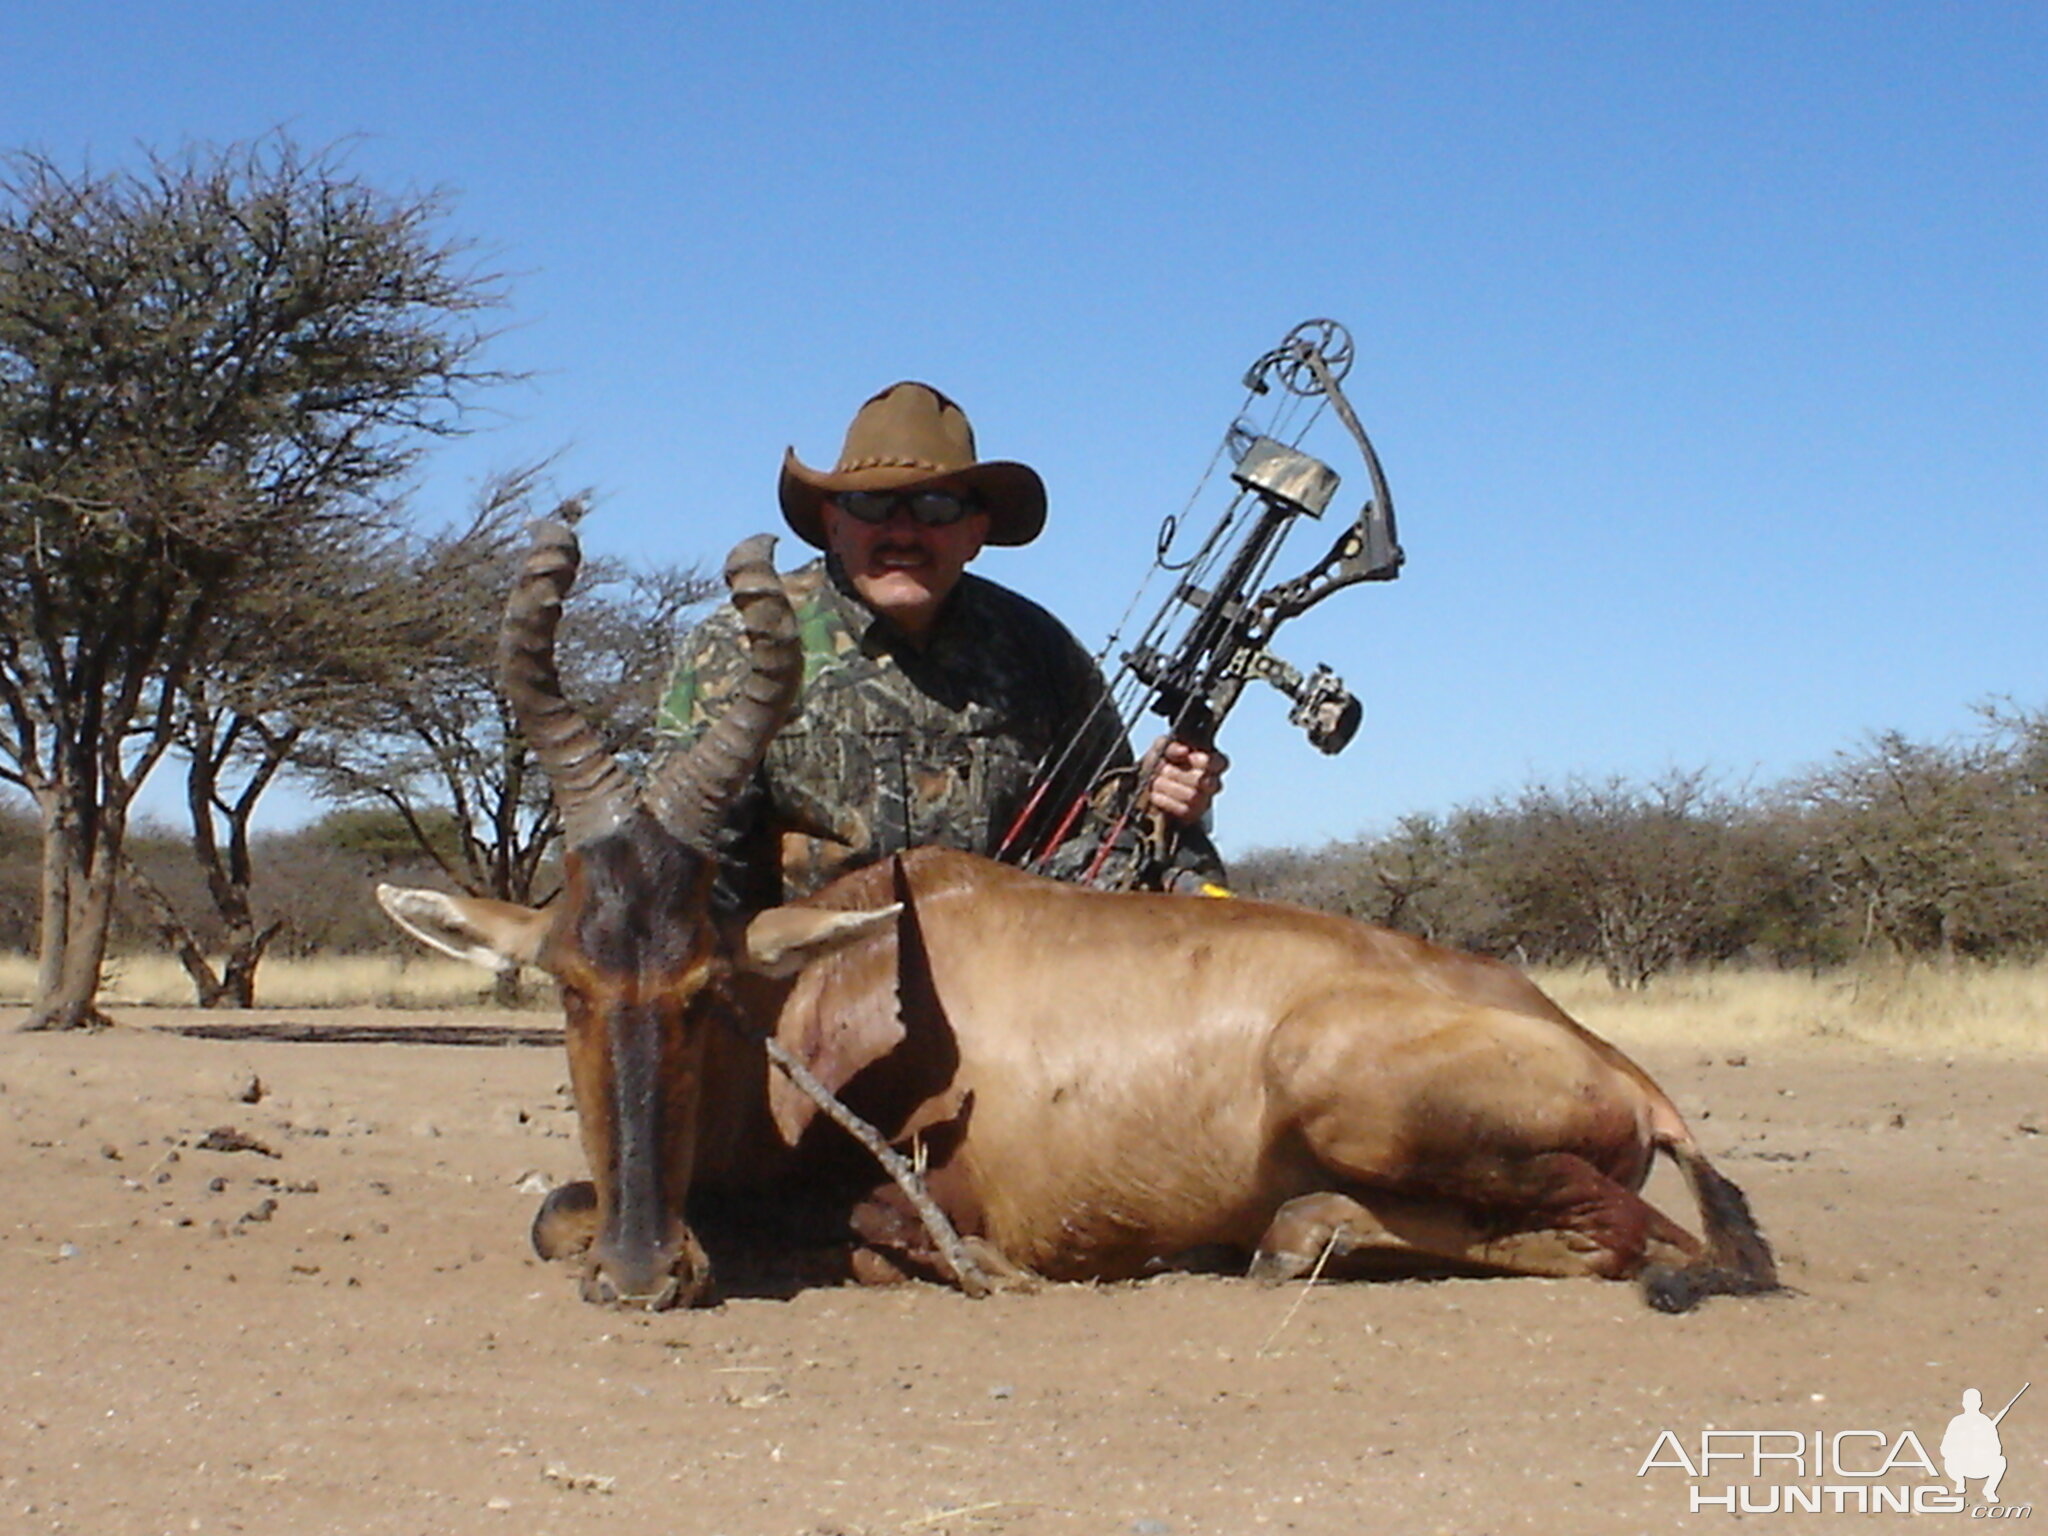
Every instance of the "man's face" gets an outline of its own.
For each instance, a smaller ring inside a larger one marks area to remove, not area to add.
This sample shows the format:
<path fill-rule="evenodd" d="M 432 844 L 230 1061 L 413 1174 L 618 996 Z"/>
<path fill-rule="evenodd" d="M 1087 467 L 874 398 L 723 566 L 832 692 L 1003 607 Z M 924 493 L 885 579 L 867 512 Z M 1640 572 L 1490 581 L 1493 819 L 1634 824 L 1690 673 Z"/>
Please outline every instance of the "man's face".
<path fill-rule="evenodd" d="M 936 525 L 917 521 L 907 498 L 897 498 L 880 522 L 863 521 L 833 500 L 826 500 L 821 513 L 828 544 L 862 599 L 912 637 L 922 639 L 930 629 L 943 602 L 957 584 L 968 563 L 980 552 L 990 530 L 988 513 L 972 509 L 953 522 Z"/>

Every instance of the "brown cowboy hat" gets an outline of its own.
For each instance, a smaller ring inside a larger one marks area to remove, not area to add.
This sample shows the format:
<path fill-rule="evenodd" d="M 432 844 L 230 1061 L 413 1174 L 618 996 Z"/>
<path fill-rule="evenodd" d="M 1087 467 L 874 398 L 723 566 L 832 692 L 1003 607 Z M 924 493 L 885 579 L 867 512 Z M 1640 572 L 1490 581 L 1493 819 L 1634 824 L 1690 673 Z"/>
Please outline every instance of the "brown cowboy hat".
<path fill-rule="evenodd" d="M 1044 486 L 1036 471 L 1017 462 L 977 460 L 973 431 L 959 405 L 929 385 L 908 381 L 892 385 L 867 401 L 853 417 L 836 467 L 829 474 L 811 469 L 787 449 L 779 483 L 779 498 L 786 521 L 798 535 L 815 547 L 827 547 L 820 508 L 827 499 L 842 492 L 907 489 L 928 484 L 975 494 L 990 517 L 989 543 L 1010 546 L 1028 544 L 1043 528 L 1046 505 Z"/>

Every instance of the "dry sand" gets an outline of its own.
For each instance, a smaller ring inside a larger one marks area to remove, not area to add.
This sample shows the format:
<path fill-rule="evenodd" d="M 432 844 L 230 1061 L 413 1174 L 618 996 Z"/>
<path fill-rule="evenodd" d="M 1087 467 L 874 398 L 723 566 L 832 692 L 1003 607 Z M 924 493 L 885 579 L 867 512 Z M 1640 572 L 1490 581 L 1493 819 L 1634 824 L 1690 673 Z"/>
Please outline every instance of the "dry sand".
<path fill-rule="evenodd" d="M 1662 1317 L 1620 1284 L 1503 1280 L 1273 1288 L 1194 1276 L 970 1301 L 938 1287 L 823 1291 L 651 1318 L 592 1309 L 524 1244 L 538 1189 L 581 1173 L 555 1031 L 546 1015 L 292 1010 L 237 1014 L 132 1009 L 124 1029 L 92 1036 L 0 1035 L 0 1159 L 11 1209 L 1 1224 L 0 1531 L 90 1533 L 726 1533 L 730 1536 L 965 1536 L 969 1533 L 1630 1532 L 1729 1527 L 1719 1506 L 1689 1514 L 1694 1479 L 1670 1464 L 1638 1474 L 1665 1429 L 1695 1455 L 1702 1430 L 1913 1433 L 1932 1456 L 1966 1386 L 1995 1406 L 2035 1381 L 2004 1425 L 2007 1507 L 2048 1501 L 2048 1085 L 2040 1056 L 1914 1059 L 1838 1042 L 1637 1048 L 1759 1211 L 1797 1293 Z M 1851 1484 L 1778 1462 L 1761 1475 L 1723 1463 L 1700 1490 Z M 1927 1515 L 1748 1516 L 1802 1530 L 1909 1528 Z M 1661 1174 L 1651 1196 L 1693 1223 L 1674 1181 Z M 1903 1462 L 1876 1482 L 1900 1490 L 1929 1480 Z"/>

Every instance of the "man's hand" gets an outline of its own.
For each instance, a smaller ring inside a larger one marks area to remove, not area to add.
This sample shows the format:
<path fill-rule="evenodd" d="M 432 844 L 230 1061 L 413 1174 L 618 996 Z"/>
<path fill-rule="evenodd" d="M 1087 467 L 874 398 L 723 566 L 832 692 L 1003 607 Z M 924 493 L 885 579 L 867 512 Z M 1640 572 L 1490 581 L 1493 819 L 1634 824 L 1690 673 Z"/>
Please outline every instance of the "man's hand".
<path fill-rule="evenodd" d="M 1160 738 L 1146 754 L 1151 771 L 1147 806 L 1180 824 L 1190 823 L 1201 819 L 1220 790 L 1229 759 L 1218 750 L 1197 748 L 1172 738 Z"/>

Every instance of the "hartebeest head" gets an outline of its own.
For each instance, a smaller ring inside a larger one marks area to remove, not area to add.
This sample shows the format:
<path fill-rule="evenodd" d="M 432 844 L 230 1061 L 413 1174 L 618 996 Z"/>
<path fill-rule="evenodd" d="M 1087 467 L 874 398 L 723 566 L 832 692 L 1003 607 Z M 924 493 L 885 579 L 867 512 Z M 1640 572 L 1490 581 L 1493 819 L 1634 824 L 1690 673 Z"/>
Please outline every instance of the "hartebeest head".
<path fill-rule="evenodd" d="M 554 660 L 555 632 L 580 560 L 576 537 L 564 523 L 536 524 L 532 548 L 506 607 L 499 643 L 500 687 L 551 787 L 565 833 L 565 884 L 561 897 L 543 912 L 411 893 L 381 893 L 392 916 L 427 943 L 475 959 L 481 951 L 528 960 L 553 974 L 561 989 L 570 1069 L 592 1184 L 544 1207 L 535 1235 L 540 1243 L 564 1203 L 595 1226 L 586 1257 L 585 1298 L 656 1308 L 704 1300 L 712 1283 L 707 1259 L 685 1221 L 684 1206 L 694 1164 L 705 1049 L 722 979 L 737 968 L 786 973 L 819 949 L 850 941 L 890 920 L 891 913 L 814 913 L 788 906 L 759 918 L 737 939 L 737 925 L 715 920 L 711 905 L 718 825 L 793 706 L 802 669 L 794 615 L 771 562 L 773 537 L 759 535 L 736 546 L 724 570 L 741 622 L 751 665 L 723 715 L 692 747 L 666 757 L 643 787 L 634 783 L 563 694 Z"/>

